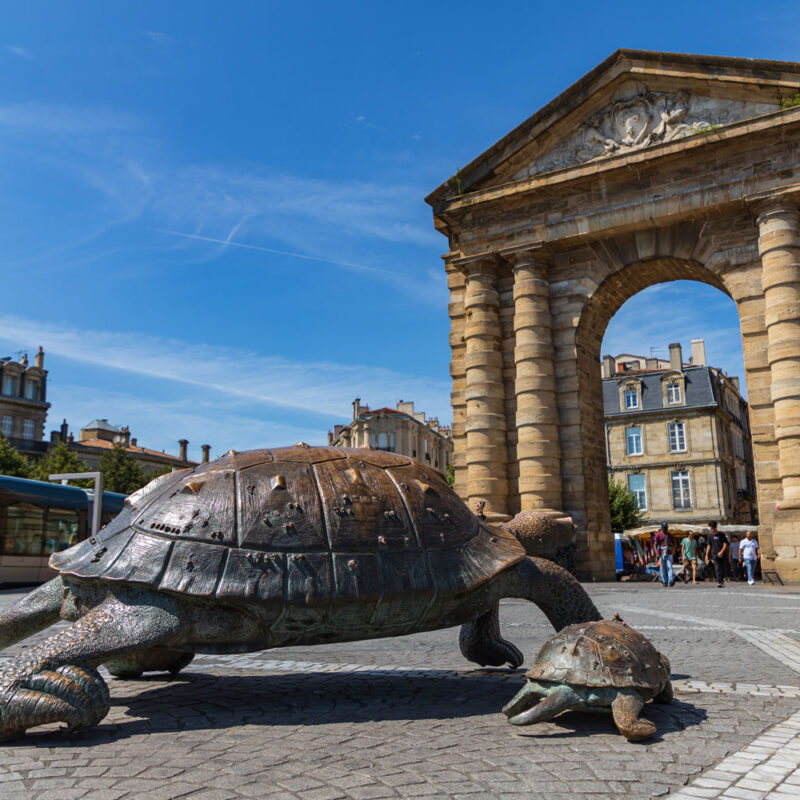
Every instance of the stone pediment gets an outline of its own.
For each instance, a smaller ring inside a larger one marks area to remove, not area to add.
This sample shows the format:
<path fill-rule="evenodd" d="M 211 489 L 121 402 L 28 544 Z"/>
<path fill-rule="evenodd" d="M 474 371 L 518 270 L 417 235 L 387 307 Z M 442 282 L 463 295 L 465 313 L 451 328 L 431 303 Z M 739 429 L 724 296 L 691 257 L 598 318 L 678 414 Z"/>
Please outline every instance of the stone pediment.
<path fill-rule="evenodd" d="M 800 92 L 800 64 L 747 59 L 619 50 L 487 150 L 426 198 L 434 207 L 460 196 L 593 162 L 607 162 L 624 155 L 718 132 L 724 135 L 729 126 L 781 110 L 783 101 Z"/>
<path fill-rule="evenodd" d="M 659 144 L 691 136 L 706 135 L 720 129 L 725 125 L 777 110 L 779 102 L 768 103 L 697 95 L 688 91 L 662 92 L 651 91 L 644 83 L 618 93 L 615 100 L 577 125 L 559 144 L 534 157 L 528 164 L 514 173 L 511 180 L 520 180 L 531 176 L 643 149 Z"/>

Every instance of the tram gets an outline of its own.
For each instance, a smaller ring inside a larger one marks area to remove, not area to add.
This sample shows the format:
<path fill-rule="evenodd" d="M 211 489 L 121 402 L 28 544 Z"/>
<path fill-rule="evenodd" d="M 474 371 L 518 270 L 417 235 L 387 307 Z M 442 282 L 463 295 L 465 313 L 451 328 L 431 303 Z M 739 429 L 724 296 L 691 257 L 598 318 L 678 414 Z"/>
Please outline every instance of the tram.
<path fill-rule="evenodd" d="M 93 491 L 75 487 L 0 475 L 0 589 L 15 585 L 41 583 L 51 579 L 56 573 L 48 567 L 49 556 L 54 552 L 61 551 L 86 538 L 90 533 L 94 495 Z M 103 526 L 122 510 L 125 494 L 103 492 L 101 518 Z"/>

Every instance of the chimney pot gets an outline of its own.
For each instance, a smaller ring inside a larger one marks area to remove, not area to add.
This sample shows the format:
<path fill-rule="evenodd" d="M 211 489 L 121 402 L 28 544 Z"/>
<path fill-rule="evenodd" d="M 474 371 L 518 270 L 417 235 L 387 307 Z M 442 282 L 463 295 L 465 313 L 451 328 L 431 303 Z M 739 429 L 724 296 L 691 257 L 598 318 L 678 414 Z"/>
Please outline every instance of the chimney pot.
<path fill-rule="evenodd" d="M 180 439 L 178 443 L 180 448 L 179 457 L 181 461 L 187 461 L 187 454 L 188 440 L 184 439 Z"/>
<path fill-rule="evenodd" d="M 202 455 L 202 463 L 208 463 L 210 459 L 210 445 L 208 444 L 201 445 Z"/>
<path fill-rule="evenodd" d="M 35 366 L 40 369 L 43 369 L 44 361 L 44 352 L 42 346 L 39 346 L 38 351 L 35 357 Z"/>
<path fill-rule="evenodd" d="M 693 366 L 706 366 L 706 357 L 704 343 L 704 339 L 691 339 L 692 359 L 691 359 Z"/>
<path fill-rule="evenodd" d="M 682 371 L 682 351 L 680 343 L 669 343 L 670 369 L 678 371 Z"/>

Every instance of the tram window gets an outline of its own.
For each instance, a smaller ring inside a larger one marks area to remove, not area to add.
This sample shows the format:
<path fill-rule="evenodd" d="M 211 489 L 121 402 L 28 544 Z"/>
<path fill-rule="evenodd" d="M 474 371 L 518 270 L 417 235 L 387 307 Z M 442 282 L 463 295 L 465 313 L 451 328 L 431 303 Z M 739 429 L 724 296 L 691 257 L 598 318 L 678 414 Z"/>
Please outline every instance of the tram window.
<path fill-rule="evenodd" d="M 79 541 L 79 516 L 77 511 L 61 509 L 50 508 L 48 512 L 45 531 L 45 539 L 44 554 L 49 555 L 66 549 Z"/>
<path fill-rule="evenodd" d="M 44 524 L 44 509 L 36 506 L 24 503 L 18 503 L 7 506 L 7 528 L 5 537 L 2 543 L 2 552 L 6 554 L 39 556 L 42 552 L 42 536 Z"/>

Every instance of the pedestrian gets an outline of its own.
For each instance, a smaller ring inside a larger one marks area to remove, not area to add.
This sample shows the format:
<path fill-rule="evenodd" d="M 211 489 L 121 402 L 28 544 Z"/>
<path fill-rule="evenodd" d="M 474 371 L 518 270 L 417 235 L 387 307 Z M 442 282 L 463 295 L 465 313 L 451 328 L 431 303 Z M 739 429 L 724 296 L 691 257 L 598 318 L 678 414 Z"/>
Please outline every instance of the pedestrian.
<path fill-rule="evenodd" d="M 694 537 L 694 532 L 689 532 L 688 536 L 683 539 L 681 549 L 682 549 L 684 568 L 683 572 L 684 582 L 688 584 L 690 568 L 691 570 L 691 576 L 693 585 L 697 583 L 697 543 Z"/>
<path fill-rule="evenodd" d="M 659 559 L 659 572 L 661 581 L 664 587 L 668 587 L 673 586 L 675 582 L 673 568 L 673 551 L 674 541 L 672 535 L 670 534 L 667 522 L 662 522 L 660 530 L 655 534 L 654 543 L 657 555 Z"/>
<path fill-rule="evenodd" d="M 748 585 L 752 586 L 755 582 L 754 577 L 757 564 L 760 558 L 760 549 L 758 541 L 753 535 L 754 531 L 747 531 L 745 539 L 740 542 L 739 553 L 739 559 L 744 565 L 746 570 Z"/>
<path fill-rule="evenodd" d="M 739 537 L 736 535 L 732 535 L 730 543 L 730 556 L 731 574 L 732 580 L 741 581 L 741 566 L 739 558 Z"/>
<path fill-rule="evenodd" d="M 725 534 L 718 531 L 716 521 L 711 521 L 707 524 L 710 530 L 707 538 L 706 557 L 706 562 L 712 562 L 717 585 L 720 589 L 724 584 L 725 568 L 728 557 L 729 543 Z"/>

